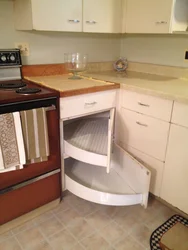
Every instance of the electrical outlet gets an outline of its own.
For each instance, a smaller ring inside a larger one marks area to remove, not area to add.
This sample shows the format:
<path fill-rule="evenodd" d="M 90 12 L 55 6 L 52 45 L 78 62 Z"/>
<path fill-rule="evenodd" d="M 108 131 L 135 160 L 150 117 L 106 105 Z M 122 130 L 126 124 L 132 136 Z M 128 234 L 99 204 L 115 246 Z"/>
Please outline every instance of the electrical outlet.
<path fill-rule="evenodd" d="M 24 56 L 29 56 L 30 53 L 29 48 L 29 44 L 27 43 L 15 43 L 15 47 L 19 49 L 20 49 L 21 55 Z"/>
<path fill-rule="evenodd" d="M 185 51 L 185 60 L 188 60 L 188 51 Z"/>

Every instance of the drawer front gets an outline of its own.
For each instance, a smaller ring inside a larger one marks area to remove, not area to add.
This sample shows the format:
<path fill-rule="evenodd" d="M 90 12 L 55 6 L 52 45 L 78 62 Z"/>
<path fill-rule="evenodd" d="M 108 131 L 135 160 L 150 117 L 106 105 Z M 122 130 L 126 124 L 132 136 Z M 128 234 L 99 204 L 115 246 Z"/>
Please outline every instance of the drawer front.
<path fill-rule="evenodd" d="M 119 135 L 120 141 L 124 142 L 123 143 L 133 147 L 136 149 L 161 161 L 165 161 L 166 148 L 169 131 L 170 122 L 169 123 L 153 118 L 131 111 L 122 108 L 121 113 L 120 120 L 118 125 L 120 134 Z"/>
<path fill-rule="evenodd" d="M 131 154 L 146 167 L 151 171 L 150 191 L 154 195 L 159 197 L 162 183 L 163 172 L 164 168 L 164 162 L 162 162 L 135 149 L 127 145 L 125 145 L 121 144 L 122 147 Z"/>
<path fill-rule="evenodd" d="M 75 96 L 71 97 L 63 98 L 60 99 L 60 115 L 61 119 L 68 119 L 66 118 L 87 114 L 112 108 L 116 106 L 116 90 L 112 90 L 114 91 L 107 91 L 89 94 Z"/>
<path fill-rule="evenodd" d="M 171 117 L 173 101 L 163 99 L 141 94 L 135 92 L 127 91 L 123 90 L 122 95 L 122 106 L 125 108 L 150 116 L 163 120 L 168 121 L 170 121 Z"/>
<path fill-rule="evenodd" d="M 188 127 L 188 105 L 176 102 L 174 102 L 174 104 L 172 116 L 172 123 L 187 127 Z"/>

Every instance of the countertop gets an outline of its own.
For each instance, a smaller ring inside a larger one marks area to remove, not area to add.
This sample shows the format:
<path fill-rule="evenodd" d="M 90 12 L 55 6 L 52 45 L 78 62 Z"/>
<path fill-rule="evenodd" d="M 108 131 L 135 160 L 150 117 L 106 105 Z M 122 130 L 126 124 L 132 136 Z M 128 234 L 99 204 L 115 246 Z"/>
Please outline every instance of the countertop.
<path fill-rule="evenodd" d="M 151 74 L 132 71 L 127 71 L 127 73 L 117 73 L 113 71 L 106 71 L 108 72 L 90 73 L 84 74 L 84 76 L 90 78 L 95 79 L 99 79 L 105 81 L 117 83 L 121 84 L 121 88 L 141 93 L 155 96 L 180 102 L 187 103 L 188 105 L 188 79 L 178 78 Z"/>
<path fill-rule="evenodd" d="M 180 102 L 187 103 L 188 105 L 188 79 L 184 78 L 178 78 L 151 74 L 132 71 L 128 71 L 125 73 L 117 73 L 113 71 L 102 71 L 104 72 L 92 73 L 83 73 L 83 79 L 79 80 L 69 80 L 70 75 L 59 75 L 49 76 L 27 77 L 25 78 L 27 79 L 47 87 L 60 91 L 60 96 L 64 97 L 95 92 L 119 88 L 121 86 L 122 89 L 126 89 L 132 91 L 155 96 Z"/>
<path fill-rule="evenodd" d="M 83 77 L 83 79 L 77 80 L 68 79 L 72 76 L 70 75 L 65 74 L 63 75 L 43 76 L 30 77 L 26 77 L 24 78 L 33 82 L 49 88 L 54 89 L 60 92 L 60 97 L 65 97 L 83 94 L 96 92 L 120 88 L 120 84 L 111 82 L 107 82 L 102 80 L 96 80 L 90 79 Z"/>

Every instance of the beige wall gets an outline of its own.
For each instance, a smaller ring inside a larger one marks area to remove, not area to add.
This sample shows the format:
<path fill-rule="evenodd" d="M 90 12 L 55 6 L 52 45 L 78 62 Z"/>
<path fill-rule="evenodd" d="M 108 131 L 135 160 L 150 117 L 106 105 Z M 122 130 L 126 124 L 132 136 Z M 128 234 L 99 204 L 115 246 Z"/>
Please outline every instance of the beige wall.
<path fill-rule="evenodd" d="M 188 49 L 188 35 L 123 35 L 121 42 L 121 56 L 125 56 L 129 61 L 138 62 L 166 65 L 184 67 L 188 67 L 188 61 L 185 61 L 184 58 L 185 50 Z"/>
<path fill-rule="evenodd" d="M 32 31 L 28 32 L 24 31 L 16 31 L 14 27 L 13 16 L 13 1 L 7 0 L 0 0 L 0 48 L 13 48 L 15 42 L 25 42 L 29 43 L 30 49 L 30 56 L 23 59 L 24 64 L 60 63 L 64 62 L 64 52 L 79 52 L 88 53 L 89 57 L 89 61 L 93 62 L 100 61 L 112 61 L 116 59 L 121 55 L 126 57 L 130 61 L 177 66 L 188 67 L 188 63 L 184 59 L 184 53 L 187 48 L 188 50 L 188 36 L 178 35 L 117 35 L 99 34 L 52 32 L 40 32 Z"/>
<path fill-rule="evenodd" d="M 112 61 L 118 58 L 120 54 L 120 35 L 96 34 L 75 33 L 51 32 L 39 32 L 33 31 L 29 32 L 23 31 L 15 31 L 13 19 L 13 1 L 4 0 L 0 0 L 0 48 L 10 48 L 14 47 L 14 42 L 25 42 L 29 43 L 30 47 L 30 56 L 23 59 L 24 64 L 32 64 L 55 63 L 62 63 L 64 60 L 64 52 L 81 52 L 89 54 L 89 61 L 93 62 L 102 61 Z"/>

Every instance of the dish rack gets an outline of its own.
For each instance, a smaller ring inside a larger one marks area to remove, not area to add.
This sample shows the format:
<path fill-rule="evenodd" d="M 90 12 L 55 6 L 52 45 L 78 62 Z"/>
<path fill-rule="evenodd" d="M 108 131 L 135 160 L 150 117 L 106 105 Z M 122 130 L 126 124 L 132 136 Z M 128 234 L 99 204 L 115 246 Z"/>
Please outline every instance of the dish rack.
<path fill-rule="evenodd" d="M 64 160 L 65 182 L 65 189 L 80 197 L 89 201 L 105 205 L 114 205 L 119 206 L 141 204 L 146 208 L 147 206 L 150 180 L 150 171 L 133 157 L 114 142 L 114 126 L 115 108 L 112 108 L 104 112 L 101 112 L 72 119 L 69 116 L 69 120 L 62 122 L 61 126 L 63 126 L 63 140 L 62 145 L 64 154 L 66 159 Z"/>

